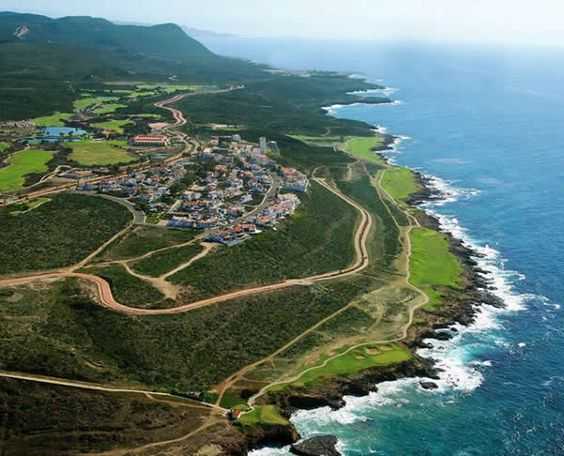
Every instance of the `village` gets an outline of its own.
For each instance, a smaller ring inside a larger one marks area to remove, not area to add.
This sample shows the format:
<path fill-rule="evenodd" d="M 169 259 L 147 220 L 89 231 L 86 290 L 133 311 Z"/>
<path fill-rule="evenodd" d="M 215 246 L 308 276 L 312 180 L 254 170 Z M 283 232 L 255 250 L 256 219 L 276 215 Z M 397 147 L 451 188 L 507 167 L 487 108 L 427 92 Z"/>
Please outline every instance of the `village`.
<path fill-rule="evenodd" d="M 277 144 L 261 137 L 259 145 L 243 141 L 239 135 L 226 136 L 214 136 L 203 146 L 193 148 L 189 155 L 168 163 L 162 162 L 141 170 L 132 169 L 125 174 L 95 182 L 85 182 L 76 189 L 82 192 L 93 192 L 127 200 L 146 215 L 148 220 L 165 228 L 202 230 L 207 241 L 232 246 L 240 243 L 265 229 L 274 229 L 279 222 L 292 215 L 300 204 L 300 199 L 294 194 L 307 192 L 309 182 L 306 176 L 295 169 L 280 166 L 272 157 L 280 153 Z M 152 146 L 164 143 L 166 137 L 153 136 L 131 139 L 137 146 L 143 141 Z"/>

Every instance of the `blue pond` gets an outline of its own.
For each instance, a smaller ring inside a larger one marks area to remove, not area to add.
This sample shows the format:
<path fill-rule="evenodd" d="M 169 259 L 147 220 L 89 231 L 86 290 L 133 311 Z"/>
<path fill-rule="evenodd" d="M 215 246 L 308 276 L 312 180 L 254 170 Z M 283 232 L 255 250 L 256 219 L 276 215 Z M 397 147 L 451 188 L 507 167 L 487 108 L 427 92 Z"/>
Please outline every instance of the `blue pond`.
<path fill-rule="evenodd" d="M 48 142 L 71 141 L 75 141 L 80 140 L 83 136 L 87 135 L 87 132 L 83 130 L 78 128 L 64 127 L 44 127 L 38 135 L 31 139 L 30 143 Z"/>

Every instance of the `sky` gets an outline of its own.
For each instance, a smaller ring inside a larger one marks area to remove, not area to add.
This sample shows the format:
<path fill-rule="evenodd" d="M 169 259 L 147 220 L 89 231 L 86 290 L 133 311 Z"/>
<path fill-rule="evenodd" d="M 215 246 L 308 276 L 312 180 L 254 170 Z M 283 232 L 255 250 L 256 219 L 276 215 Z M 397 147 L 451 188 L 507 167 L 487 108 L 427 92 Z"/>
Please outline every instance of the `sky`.
<path fill-rule="evenodd" d="M 33 12 L 56 17 L 68 15 L 90 15 L 115 20 L 149 23 L 173 22 L 195 28 L 246 36 L 267 37 L 301 37 L 319 39 L 386 40 L 416 40 L 440 42 L 474 42 L 564 45 L 564 0 L 188 0 L 0 0 L 0 10 Z"/>

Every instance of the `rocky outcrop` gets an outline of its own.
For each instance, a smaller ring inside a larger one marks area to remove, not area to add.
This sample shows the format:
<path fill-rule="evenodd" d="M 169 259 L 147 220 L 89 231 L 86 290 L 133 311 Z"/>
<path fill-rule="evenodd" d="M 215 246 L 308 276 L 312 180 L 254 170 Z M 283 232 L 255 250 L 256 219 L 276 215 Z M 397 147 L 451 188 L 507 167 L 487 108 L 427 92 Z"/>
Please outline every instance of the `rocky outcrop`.
<path fill-rule="evenodd" d="M 335 436 L 328 435 L 326 436 L 317 436 L 292 445 L 291 450 L 292 453 L 299 456 L 341 456 L 339 452 L 336 450 L 337 440 Z"/>
<path fill-rule="evenodd" d="M 248 446 L 247 451 L 254 448 L 258 448 L 270 446 L 282 446 L 289 445 L 299 440 L 300 436 L 292 425 L 290 424 L 285 426 L 280 425 L 270 426 L 257 426 L 249 429 L 245 429 L 246 441 Z"/>

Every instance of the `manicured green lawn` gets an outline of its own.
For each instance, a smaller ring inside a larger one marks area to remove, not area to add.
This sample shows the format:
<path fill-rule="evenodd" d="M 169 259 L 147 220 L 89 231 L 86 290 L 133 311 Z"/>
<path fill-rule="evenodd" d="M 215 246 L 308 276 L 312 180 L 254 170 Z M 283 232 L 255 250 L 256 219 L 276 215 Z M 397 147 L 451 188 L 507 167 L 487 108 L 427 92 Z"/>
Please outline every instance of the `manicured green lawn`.
<path fill-rule="evenodd" d="M 74 114 L 70 113 L 63 113 L 57 112 L 51 115 L 40 117 L 33 119 L 33 123 L 38 127 L 60 127 L 64 126 L 64 121 L 70 118 Z"/>
<path fill-rule="evenodd" d="M 384 174 L 382 178 L 382 185 L 385 191 L 394 199 L 399 202 L 407 199 L 410 195 L 419 191 L 420 187 L 416 180 L 412 171 L 406 168 L 400 167 L 394 167 L 384 171 Z"/>
<path fill-rule="evenodd" d="M 74 101 L 73 105 L 75 110 L 82 111 L 94 105 L 103 104 L 108 102 L 117 100 L 117 97 L 84 97 L 78 99 Z"/>
<path fill-rule="evenodd" d="M 400 345 L 393 344 L 388 346 L 362 347 L 356 349 L 330 360 L 325 366 L 313 369 L 308 371 L 297 380 L 294 385 L 301 386 L 314 383 L 327 378 L 343 375 L 351 375 L 373 367 L 385 366 L 399 363 L 411 359 L 411 354 L 408 349 Z"/>
<path fill-rule="evenodd" d="M 115 132 L 119 134 L 123 134 L 125 126 L 133 124 L 133 122 L 129 120 L 119 120 L 113 119 L 108 121 L 91 124 L 95 127 L 104 130 L 110 130 Z"/>
<path fill-rule="evenodd" d="M 373 150 L 374 148 L 383 145 L 383 138 L 379 135 L 368 137 L 351 137 L 344 142 L 344 150 L 356 158 L 378 164 L 383 164 L 383 160 Z"/>
<path fill-rule="evenodd" d="M 130 163 L 138 159 L 132 154 L 128 153 L 126 149 L 127 141 L 80 141 L 82 142 L 70 143 L 69 146 L 73 150 L 69 158 L 81 165 L 86 166 L 100 166 Z"/>
<path fill-rule="evenodd" d="M 112 113 L 118 110 L 118 109 L 127 107 L 126 105 L 118 103 L 106 103 L 95 109 L 94 108 L 94 113 L 101 115 L 106 114 Z"/>
<path fill-rule="evenodd" d="M 6 192 L 19 190 L 24 186 L 25 180 L 25 176 L 34 173 L 45 173 L 48 169 L 47 163 L 53 158 L 53 152 L 30 149 L 15 153 L 8 159 L 9 165 L 0 169 L 0 192 Z"/>
<path fill-rule="evenodd" d="M 441 290 L 445 287 L 458 288 L 461 282 L 462 267 L 457 257 L 450 252 L 447 238 L 442 234 L 436 231 L 424 228 L 416 228 L 411 231 L 412 254 L 410 261 L 411 276 L 410 281 L 413 285 L 423 290 L 429 296 L 430 301 L 426 308 L 430 310 L 438 308 L 441 304 L 442 296 Z"/>
<path fill-rule="evenodd" d="M 288 135 L 291 137 L 298 140 L 308 144 L 312 144 L 318 146 L 331 146 L 338 143 L 342 142 L 343 138 L 339 136 L 317 136 L 295 135 Z"/>
<path fill-rule="evenodd" d="M 240 416 L 240 423 L 245 426 L 268 425 L 288 425 L 288 420 L 281 416 L 276 406 L 270 405 L 263 406 L 256 406 L 252 412 Z"/>

